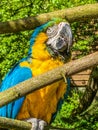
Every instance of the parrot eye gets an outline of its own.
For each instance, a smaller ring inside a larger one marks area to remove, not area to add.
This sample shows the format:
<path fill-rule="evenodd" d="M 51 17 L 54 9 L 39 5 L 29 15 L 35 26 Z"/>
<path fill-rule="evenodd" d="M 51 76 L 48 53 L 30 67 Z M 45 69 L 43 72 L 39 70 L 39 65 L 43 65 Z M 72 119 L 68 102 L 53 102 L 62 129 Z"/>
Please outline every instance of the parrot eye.
<path fill-rule="evenodd" d="M 49 37 L 53 37 L 57 34 L 58 26 L 56 25 L 53 26 L 48 28 L 46 32 L 48 36 Z"/>

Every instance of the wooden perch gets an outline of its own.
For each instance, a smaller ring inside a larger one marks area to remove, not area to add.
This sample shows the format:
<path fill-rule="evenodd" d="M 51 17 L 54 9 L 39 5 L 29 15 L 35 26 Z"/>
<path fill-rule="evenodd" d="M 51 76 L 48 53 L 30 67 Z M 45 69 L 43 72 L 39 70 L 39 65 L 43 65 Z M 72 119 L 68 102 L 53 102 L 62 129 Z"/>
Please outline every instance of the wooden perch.
<path fill-rule="evenodd" d="M 93 66 L 93 67 L 97 65 L 98 65 L 98 52 L 96 52 L 94 53 L 77 60 L 72 61 L 64 65 L 47 72 L 47 73 L 42 74 L 38 76 L 31 78 L 13 87 L 8 89 L 8 90 L 5 91 L 0 93 L 0 107 L 6 105 L 4 104 L 8 104 L 8 103 L 17 99 L 29 93 L 39 89 L 45 87 L 45 86 L 57 81 L 63 79 L 62 74 L 63 73 L 68 76 L 72 75 L 76 73 L 84 70 L 89 68 Z"/>
<path fill-rule="evenodd" d="M 48 13 L 41 14 L 37 16 L 33 17 L 33 16 L 21 19 L 20 19 L 13 21 L 4 22 L 0 22 L 0 34 L 7 33 L 17 32 L 21 31 L 30 30 L 34 29 L 34 28 L 43 24 L 51 19 L 55 17 L 65 18 L 66 19 L 70 22 L 78 21 L 82 20 L 86 20 L 92 18 L 98 18 L 98 3 L 94 4 L 89 4 L 81 6 L 71 8 L 67 9 L 60 10 Z"/>
<path fill-rule="evenodd" d="M 11 119 L 2 117 L 0 117 L 0 128 L 3 128 L 9 129 L 12 130 L 10 129 L 15 130 L 30 130 L 31 128 L 31 124 L 27 122 L 18 120 Z M 53 127 L 49 125 L 48 125 L 44 127 L 44 130 L 73 130 L 75 129 L 71 129 L 63 128 Z M 2 129 L 0 129 L 0 130 L 1 130 Z"/>
<path fill-rule="evenodd" d="M 0 128 L 12 129 L 17 130 L 30 130 L 31 128 L 31 124 L 27 122 L 18 120 L 11 119 L 3 117 L 0 117 Z"/>

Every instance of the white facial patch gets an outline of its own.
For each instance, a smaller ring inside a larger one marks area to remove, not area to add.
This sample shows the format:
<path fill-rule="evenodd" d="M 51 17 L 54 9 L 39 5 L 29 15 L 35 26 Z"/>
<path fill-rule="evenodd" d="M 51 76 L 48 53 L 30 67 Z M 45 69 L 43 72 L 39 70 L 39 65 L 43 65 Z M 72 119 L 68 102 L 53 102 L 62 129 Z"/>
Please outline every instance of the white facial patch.
<path fill-rule="evenodd" d="M 70 29 L 68 33 L 68 30 L 69 24 L 64 22 L 59 23 L 61 24 L 55 25 L 53 26 L 48 28 L 46 34 L 47 32 L 48 38 L 47 43 L 46 44 L 53 49 L 57 51 L 62 52 L 66 49 L 68 48 L 69 40 L 69 33 L 71 36 Z"/>

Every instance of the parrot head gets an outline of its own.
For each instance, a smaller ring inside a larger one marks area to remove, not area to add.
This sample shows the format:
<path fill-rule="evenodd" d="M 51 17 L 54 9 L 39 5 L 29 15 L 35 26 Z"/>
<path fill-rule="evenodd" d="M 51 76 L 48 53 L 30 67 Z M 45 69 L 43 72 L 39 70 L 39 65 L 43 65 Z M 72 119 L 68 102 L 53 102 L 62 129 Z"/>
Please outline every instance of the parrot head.
<path fill-rule="evenodd" d="M 68 52 L 69 52 L 70 47 L 72 44 L 72 34 L 71 29 L 68 23 L 64 22 L 61 22 L 58 24 L 48 28 L 46 32 L 47 36 L 48 34 L 48 39 L 46 44 L 49 46 L 51 46 L 49 47 L 55 51 L 62 52 L 65 50 Z"/>
<path fill-rule="evenodd" d="M 70 50 L 72 45 L 72 38 L 73 40 L 71 28 L 69 24 L 69 23 L 64 20 L 56 18 L 57 19 L 54 19 L 46 23 L 35 29 L 35 30 L 32 36 L 30 41 L 30 45 L 32 46 L 36 39 L 36 38 L 40 32 L 45 32 L 47 36 L 48 37 L 46 42 L 45 43 L 47 47 L 47 49 L 52 56 L 55 57 L 60 57 L 60 58 L 64 60 L 62 61 L 66 61 L 66 59 L 68 59 L 71 53 L 70 54 Z"/>
<path fill-rule="evenodd" d="M 48 28 L 47 27 L 46 33 L 48 37 L 48 39 L 46 43 L 46 44 L 48 47 L 49 48 L 53 51 L 51 52 L 54 52 L 54 54 L 59 56 L 65 61 L 67 56 L 71 55 L 70 54 L 70 49 L 72 45 L 72 32 L 70 26 L 67 22 L 59 22 L 61 23 L 55 24 L 52 26 Z"/>

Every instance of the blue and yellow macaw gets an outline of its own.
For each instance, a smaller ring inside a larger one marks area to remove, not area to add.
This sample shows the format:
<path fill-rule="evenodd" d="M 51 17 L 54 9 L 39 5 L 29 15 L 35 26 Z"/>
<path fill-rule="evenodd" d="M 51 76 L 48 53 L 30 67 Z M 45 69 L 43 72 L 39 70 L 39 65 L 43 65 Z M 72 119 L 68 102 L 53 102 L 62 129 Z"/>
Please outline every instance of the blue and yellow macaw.
<path fill-rule="evenodd" d="M 72 45 L 72 32 L 69 24 L 65 20 L 59 19 L 54 19 L 36 28 L 33 33 L 30 40 L 30 49 L 26 58 L 24 58 L 17 63 L 10 71 L 6 76 L 3 81 L 0 88 L 0 92 L 4 91 L 9 88 L 16 85 L 17 84 L 32 77 L 32 76 L 36 76 L 62 65 L 68 61 L 69 61 L 70 57 L 70 49 Z M 24 120 L 32 123 L 32 130 L 42 130 L 46 124 L 49 124 L 53 118 L 54 118 L 55 114 L 60 107 L 59 106 L 62 102 L 66 95 L 69 88 L 70 82 L 68 78 L 66 83 L 62 80 L 56 82 L 41 89 L 31 93 L 26 96 L 21 98 L 6 105 L 1 108 L 0 109 L 0 116 L 5 117 L 21 120 Z"/>

